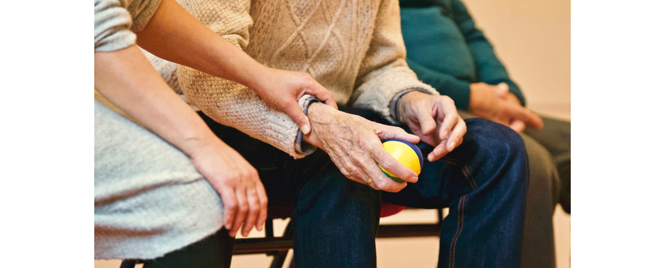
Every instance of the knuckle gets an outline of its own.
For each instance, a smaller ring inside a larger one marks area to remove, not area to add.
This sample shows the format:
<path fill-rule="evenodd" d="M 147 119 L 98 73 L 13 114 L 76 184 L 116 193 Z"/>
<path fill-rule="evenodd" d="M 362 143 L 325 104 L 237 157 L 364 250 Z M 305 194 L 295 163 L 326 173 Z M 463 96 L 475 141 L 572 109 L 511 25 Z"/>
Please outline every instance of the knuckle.
<path fill-rule="evenodd" d="M 225 204 L 227 208 L 231 210 L 235 210 L 236 209 L 238 205 L 237 202 L 233 201 L 229 201 L 231 202 L 228 202 L 228 204 Z"/>
<path fill-rule="evenodd" d="M 255 214 L 259 211 L 259 207 L 256 202 L 254 204 L 249 207 L 249 211 L 253 214 Z"/>
<path fill-rule="evenodd" d="M 348 168 L 344 167 L 345 168 L 340 169 L 341 172 L 344 176 L 349 178 L 349 176 L 350 178 L 352 174 Z"/>
<path fill-rule="evenodd" d="M 238 206 L 238 210 L 243 213 L 243 212 L 247 212 L 248 211 L 248 207 L 247 203 L 244 202 L 244 203 L 239 204 Z"/>
<path fill-rule="evenodd" d="M 365 156 L 362 154 L 358 154 L 358 153 L 350 156 L 354 164 L 359 165 L 365 161 Z M 354 170 L 356 171 L 358 169 L 355 165 Z"/>
<path fill-rule="evenodd" d="M 259 203 L 260 207 L 264 208 L 268 206 L 268 200 L 264 199 L 260 200 Z"/>

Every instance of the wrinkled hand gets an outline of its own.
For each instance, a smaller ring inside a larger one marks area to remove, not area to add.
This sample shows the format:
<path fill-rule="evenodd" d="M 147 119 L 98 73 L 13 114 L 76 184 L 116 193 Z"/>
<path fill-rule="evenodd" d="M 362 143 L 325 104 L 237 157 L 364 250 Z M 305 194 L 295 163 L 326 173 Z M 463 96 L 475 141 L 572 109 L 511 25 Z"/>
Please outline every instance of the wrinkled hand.
<path fill-rule="evenodd" d="M 435 147 L 427 157 L 430 162 L 434 161 L 442 157 L 453 150 L 461 144 L 463 136 L 467 130 L 466 124 L 458 114 L 453 100 L 446 96 L 431 95 L 416 91 L 413 91 L 403 96 L 398 103 L 398 121 L 406 125 L 424 142 Z"/>
<path fill-rule="evenodd" d="M 268 200 L 262 183 L 255 168 L 250 165 L 240 154 L 221 141 L 217 140 L 198 147 L 190 156 L 191 160 L 198 172 L 202 174 L 220 195 L 224 206 L 224 217 L 223 222 L 231 237 L 235 236 L 239 229 L 243 226 L 242 235 L 247 237 L 253 226 L 260 232 L 267 217 L 267 208 Z"/>
<path fill-rule="evenodd" d="M 471 91 L 470 98 L 469 111 L 473 114 L 481 118 L 489 120 L 508 126 L 518 132 L 522 132 L 527 124 L 536 129 L 542 128 L 543 124 L 542 119 L 535 113 L 521 105 L 519 100 L 514 94 L 510 93 L 507 84 L 503 83 L 496 86 L 483 83 L 473 83 L 470 87 Z"/>
<path fill-rule="evenodd" d="M 308 116 L 312 125 L 312 133 L 303 136 L 305 141 L 325 151 L 340 170 L 347 178 L 360 183 L 369 185 L 375 189 L 391 192 L 397 192 L 404 188 L 408 182 L 415 183 L 418 179 L 416 173 L 403 165 L 391 156 L 383 147 L 381 140 L 394 139 L 402 139 L 412 143 L 420 142 L 418 137 L 407 133 L 401 128 L 383 125 L 370 121 L 358 116 L 338 111 L 328 106 L 318 103 L 313 103 L 308 110 Z M 378 162 L 383 168 L 407 182 L 399 183 L 386 176 L 378 166 Z"/>
<path fill-rule="evenodd" d="M 258 86 L 252 89 L 262 98 L 262 100 L 270 106 L 284 112 L 296 123 L 304 134 L 310 133 L 311 127 L 308 118 L 300 107 L 297 102 L 304 94 L 310 94 L 329 105 L 337 109 L 337 106 L 333 97 L 332 93 L 321 85 L 307 73 L 282 70 L 267 67 L 261 76 L 258 80 Z"/>

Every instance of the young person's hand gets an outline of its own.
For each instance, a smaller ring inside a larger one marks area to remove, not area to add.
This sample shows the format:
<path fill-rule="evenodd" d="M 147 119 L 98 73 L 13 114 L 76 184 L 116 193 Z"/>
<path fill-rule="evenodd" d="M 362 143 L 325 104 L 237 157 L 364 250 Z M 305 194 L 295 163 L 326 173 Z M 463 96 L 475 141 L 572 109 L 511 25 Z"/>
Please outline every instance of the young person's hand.
<path fill-rule="evenodd" d="M 414 91 L 406 94 L 399 100 L 397 113 L 398 121 L 408 126 L 414 134 L 418 136 L 423 142 L 435 147 L 427 157 L 430 162 L 434 161 L 442 157 L 453 150 L 461 144 L 463 136 L 467 131 L 466 124 L 458 114 L 453 100 L 447 96 L 431 95 L 418 91 Z"/>
<path fill-rule="evenodd" d="M 470 97 L 469 111 L 473 114 L 481 118 L 489 120 L 508 126 L 518 132 L 524 131 L 526 124 L 538 130 L 544 124 L 539 116 L 530 110 L 522 106 L 520 102 L 516 96 L 509 92 L 509 87 L 504 83 L 497 85 L 491 85 L 479 82 L 471 84 L 470 89 L 471 90 Z"/>
<path fill-rule="evenodd" d="M 337 109 L 333 94 L 321 85 L 307 73 L 289 71 L 265 67 L 263 74 L 258 77 L 257 84 L 253 89 L 262 99 L 266 103 L 270 106 L 284 112 L 298 125 L 302 132 L 306 135 L 310 133 L 311 127 L 308 118 L 297 102 L 304 94 L 309 94 L 314 96 L 332 107 Z"/>
<path fill-rule="evenodd" d="M 233 238 L 240 228 L 242 236 L 247 236 L 254 226 L 260 232 L 267 217 L 267 208 L 268 200 L 262 183 L 255 168 L 250 165 L 240 154 L 215 137 L 207 142 L 194 141 L 192 152 L 189 156 L 197 171 L 204 176 L 207 180 L 220 195 L 224 206 L 224 213 L 223 224 Z"/>

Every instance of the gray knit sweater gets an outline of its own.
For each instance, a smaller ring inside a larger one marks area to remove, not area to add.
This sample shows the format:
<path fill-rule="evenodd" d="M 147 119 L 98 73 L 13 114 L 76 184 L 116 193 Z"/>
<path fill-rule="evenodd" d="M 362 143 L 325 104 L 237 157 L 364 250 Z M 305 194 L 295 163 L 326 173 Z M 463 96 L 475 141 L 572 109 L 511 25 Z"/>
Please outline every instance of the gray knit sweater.
<path fill-rule="evenodd" d="M 223 205 L 219 196 L 211 186 L 195 169 L 187 156 L 154 134 L 115 112 L 95 100 L 95 185 L 94 189 L 95 259 L 153 259 L 198 241 L 214 233 L 222 227 Z M 159 5 L 161 0 L 95 0 L 95 51 L 113 51 L 135 44 L 136 35 L 131 31 L 139 31 L 143 29 Z"/>

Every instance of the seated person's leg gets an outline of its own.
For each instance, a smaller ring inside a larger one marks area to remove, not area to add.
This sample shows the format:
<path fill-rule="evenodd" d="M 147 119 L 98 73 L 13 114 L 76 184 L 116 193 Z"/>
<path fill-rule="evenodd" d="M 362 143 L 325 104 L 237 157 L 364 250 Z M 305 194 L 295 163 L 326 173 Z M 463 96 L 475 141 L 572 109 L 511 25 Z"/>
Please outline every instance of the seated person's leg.
<path fill-rule="evenodd" d="M 148 268 L 180 268 L 184 267 L 197 268 L 215 268 L 230 267 L 232 254 L 235 239 L 229 236 L 229 231 L 223 227 L 216 233 L 186 247 L 169 253 L 164 256 L 151 260 L 145 261 L 143 267 Z"/>
<path fill-rule="evenodd" d="M 553 215 L 555 207 L 558 201 L 558 174 L 550 154 L 546 149 L 534 140 L 525 134 L 521 134 L 526 146 L 529 163 L 529 182 L 526 201 L 526 215 L 524 227 L 524 236 L 522 248 L 521 267 L 545 267 L 543 268 L 555 267 L 555 247 L 553 221 Z"/>
<path fill-rule="evenodd" d="M 445 218 L 441 231 L 439 267 L 518 267 L 523 230 L 528 168 L 526 151 L 521 137 L 511 129 L 489 121 L 480 119 L 467 119 L 468 130 L 461 145 L 442 159 L 432 162 L 425 161 L 418 183 L 410 184 L 399 193 L 382 193 L 383 201 L 417 208 L 450 208 L 449 215 Z M 423 153 L 428 154 L 433 147 L 420 143 Z"/>
<path fill-rule="evenodd" d="M 200 112 L 200 115 L 216 135 L 237 151 L 258 170 L 260 178 L 264 184 L 270 204 L 277 201 L 293 202 L 297 205 L 291 219 L 294 225 L 294 257 L 297 267 L 376 267 L 376 259 L 375 236 L 379 223 L 381 197 L 379 192 L 366 185 L 355 182 L 345 177 L 321 149 L 304 158 L 296 160 L 285 153 L 269 145 L 251 137 L 235 129 L 219 124 Z"/>
<path fill-rule="evenodd" d="M 525 143 L 529 161 L 529 184 L 527 192 L 526 207 L 526 212 L 521 265 L 523 267 L 555 267 L 555 251 L 553 221 L 553 214 L 555 206 L 558 201 L 559 177 L 552 157 L 550 153 L 546 148 L 526 134 L 522 133 L 521 135 Z M 465 111 L 459 110 L 459 114 L 464 118 L 476 118 L 475 116 Z M 549 120 L 545 120 L 545 124 L 549 124 Z"/>
<path fill-rule="evenodd" d="M 556 165 L 560 180 L 560 192 L 558 201 L 566 212 L 570 214 L 570 157 L 571 147 L 570 122 L 550 118 L 542 116 L 544 127 L 539 130 L 528 128 L 523 132 L 538 142 L 548 150 L 552 157 Z"/>
<path fill-rule="evenodd" d="M 297 267 L 376 267 L 376 256 L 375 237 L 379 223 L 381 202 L 380 192 L 369 187 L 346 178 L 323 151 L 319 150 L 302 162 L 322 162 L 322 159 L 327 161 L 311 174 L 306 174 L 309 178 L 303 188 L 300 190 L 296 208 L 293 214 L 295 262 Z M 309 163 L 306 166 L 313 166 Z"/>
<path fill-rule="evenodd" d="M 134 259 L 150 260 L 181 249 L 216 233 L 223 225 L 223 205 L 219 196 L 206 180 L 197 172 L 186 155 L 152 133 L 113 112 L 95 101 L 95 258 Z M 229 262 L 225 255 L 231 254 L 232 247 L 218 243 L 224 249 L 209 257 L 218 263 Z"/>

